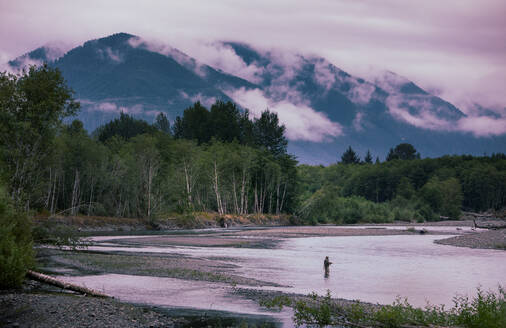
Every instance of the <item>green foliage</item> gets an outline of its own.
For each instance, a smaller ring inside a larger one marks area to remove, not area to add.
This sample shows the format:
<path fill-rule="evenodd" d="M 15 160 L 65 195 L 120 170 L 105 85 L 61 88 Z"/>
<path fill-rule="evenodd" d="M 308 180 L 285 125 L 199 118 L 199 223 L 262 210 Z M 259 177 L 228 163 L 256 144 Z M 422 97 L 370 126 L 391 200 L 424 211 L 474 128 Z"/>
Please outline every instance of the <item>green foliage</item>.
<path fill-rule="evenodd" d="M 330 291 L 327 291 L 326 297 L 320 298 L 314 292 L 308 296 L 310 299 L 309 301 L 301 300 L 296 301 L 294 307 L 294 321 L 297 326 L 308 325 L 318 325 L 320 328 L 328 325 L 334 324 L 333 315 L 334 310 L 336 307 L 332 301 Z"/>
<path fill-rule="evenodd" d="M 374 163 L 372 161 L 372 156 L 369 150 L 368 150 L 364 158 L 364 163 L 366 164 L 370 164 Z"/>
<path fill-rule="evenodd" d="M 104 125 L 98 128 L 94 133 L 97 137 L 99 141 L 106 142 L 110 137 L 117 136 L 127 140 L 141 134 L 153 133 L 158 129 L 154 126 L 150 126 L 147 122 L 137 119 L 125 113 L 121 112 L 120 117 L 115 119 Z M 159 119 L 163 121 L 163 117 Z M 158 123 L 163 124 L 162 121 Z"/>
<path fill-rule="evenodd" d="M 42 173 L 41 207 L 51 215 L 57 213 L 75 215 L 79 214 L 145 218 L 147 225 L 156 228 L 159 214 L 175 212 L 183 214 L 199 211 L 217 211 L 220 215 L 227 214 L 269 213 L 276 214 L 293 212 L 297 205 L 297 163 L 293 156 L 282 153 L 275 155 L 266 148 L 242 144 L 234 137 L 232 141 L 223 133 L 219 135 L 227 141 L 221 141 L 213 137 L 209 142 L 200 144 L 184 138 L 174 139 L 169 134 L 159 132 L 123 135 L 123 128 L 131 132 L 127 126 L 148 127 L 148 123 L 123 115 L 119 119 L 102 127 L 97 133 L 102 136 L 109 135 L 103 142 L 88 135 L 81 122 L 76 120 L 64 128 L 54 141 L 53 155 Z M 208 114 L 212 116 L 215 123 L 220 124 L 234 112 L 240 125 L 241 134 L 246 120 L 231 103 L 217 103 Z M 254 122 L 247 120 L 252 130 Z M 42 236 L 47 233 L 41 231 Z"/>
<path fill-rule="evenodd" d="M 387 156 L 386 160 L 388 161 L 397 160 L 395 159 L 404 160 L 408 160 L 419 159 L 420 155 L 416 150 L 414 146 L 408 143 L 402 143 L 393 148 L 394 149 L 391 148 Z"/>
<path fill-rule="evenodd" d="M 62 129 L 62 119 L 74 113 L 78 107 L 59 73 L 44 66 L 16 76 L 3 73 L 0 77 L 0 125 L 2 172 L 7 179 L 11 198 L 26 209 L 35 208 L 49 213 L 104 215 L 123 217 L 143 217 L 149 225 L 156 227 L 159 214 L 176 212 L 186 214 L 196 211 L 215 211 L 221 214 L 298 213 L 304 223 L 332 222 L 336 223 L 387 222 L 394 220 L 434 220 L 441 216 L 458 218 L 462 207 L 473 210 L 498 209 L 506 205 L 506 156 L 495 155 L 491 157 L 452 156 L 421 160 L 412 145 L 401 144 L 392 149 L 390 161 L 373 164 L 369 150 L 364 160 L 367 165 L 342 165 L 359 163 L 360 159 L 350 146 L 343 155 L 341 163 L 327 167 L 302 165 L 298 167 L 295 158 L 287 153 L 285 129 L 274 112 L 265 111 L 259 118 L 250 119 L 248 111 L 241 112 L 234 103 L 218 101 L 208 110 L 198 102 L 186 109 L 181 117 L 176 118 L 172 128 L 174 138 L 170 134 L 170 125 L 165 114 L 159 114 L 153 125 L 122 113 L 119 118 L 97 129 L 93 138 L 83 129 L 83 124 L 77 120 Z"/>
<path fill-rule="evenodd" d="M 283 295 L 279 296 L 277 296 L 269 298 L 262 298 L 259 302 L 260 305 L 269 309 L 276 309 L 281 310 L 286 306 L 292 306 L 293 302 L 291 298 L 287 296 Z"/>
<path fill-rule="evenodd" d="M 59 130 L 63 119 L 76 113 L 80 105 L 73 100 L 73 91 L 67 87 L 60 72 L 44 65 L 39 67 L 31 66 L 27 71 L 23 71 L 19 76 L 0 72 L 0 145 L 0 158 L 4 161 L 9 192 L 16 205 L 21 205 L 26 208 L 40 200 L 41 177 L 46 166 L 46 162 L 52 154 L 54 137 Z"/>
<path fill-rule="evenodd" d="M 360 163 L 360 159 L 356 153 L 352 148 L 350 145 L 341 157 L 341 163 L 344 164 L 358 164 Z"/>
<path fill-rule="evenodd" d="M 155 121 L 155 122 L 153 125 L 155 128 L 164 133 L 169 134 L 171 133 L 170 123 L 167 117 L 164 113 L 160 113 L 156 116 Z"/>
<path fill-rule="evenodd" d="M 391 305 L 368 306 L 357 303 L 343 307 L 338 306 L 329 293 L 322 298 L 313 293 L 305 299 L 293 301 L 283 300 L 283 304 L 294 307 L 294 320 L 297 326 L 310 325 L 316 325 L 322 327 L 328 325 L 335 325 L 352 326 L 356 324 L 368 326 L 378 326 L 392 328 L 398 328 L 408 326 L 454 326 L 470 328 L 495 328 L 504 327 L 506 323 L 506 292 L 500 286 L 497 293 L 492 291 L 484 292 L 479 289 L 476 296 L 470 300 L 466 297 L 462 296 L 454 298 L 455 305 L 451 310 L 446 310 L 443 305 L 437 306 L 428 304 L 425 308 L 415 308 L 405 299 L 398 299 Z"/>
<path fill-rule="evenodd" d="M 267 149 L 272 154 L 275 156 L 286 154 L 287 146 L 288 143 L 284 135 L 285 131 L 284 125 L 279 125 L 279 121 L 276 113 L 270 112 L 267 110 L 261 113 L 261 117 L 254 120 L 253 129 L 254 134 L 253 137 L 256 146 Z"/>
<path fill-rule="evenodd" d="M 452 311 L 452 318 L 455 324 L 470 328 L 498 328 L 506 326 L 506 291 L 500 286 L 497 294 L 490 291 L 486 292 L 479 289 L 476 297 L 471 300 L 465 296 L 456 297 L 454 300 L 455 305 Z"/>
<path fill-rule="evenodd" d="M 308 222 L 332 223 L 336 223 L 340 224 L 344 223 L 349 224 L 361 222 L 370 223 L 390 222 L 394 219 L 391 210 L 387 204 L 380 204 L 369 201 L 361 197 L 352 196 L 350 197 L 339 197 L 339 189 L 329 186 L 321 189 L 316 192 L 310 197 L 302 203 L 299 214 Z"/>
<path fill-rule="evenodd" d="M 191 140 L 195 140 L 200 144 L 208 142 L 211 138 L 210 123 L 210 113 L 200 102 L 196 102 L 194 105 L 184 110 L 182 117 L 177 117 L 174 124 L 173 131 L 174 138 L 182 138 Z"/>
<path fill-rule="evenodd" d="M 23 281 L 27 270 L 33 265 L 33 255 L 30 225 L 28 218 L 14 209 L 3 186 L 0 186 L 0 289 L 19 287 Z"/>
<path fill-rule="evenodd" d="M 362 197 L 369 201 L 386 205 L 391 213 L 389 219 L 427 221 L 438 220 L 440 216 L 458 219 L 461 209 L 477 211 L 490 208 L 499 209 L 506 206 L 506 161 L 502 156 L 486 157 L 458 156 L 447 156 L 436 159 L 417 159 L 402 161 L 398 160 L 372 165 L 347 165 L 337 164 L 326 167 L 301 165 L 298 169 L 300 191 L 299 196 L 301 205 L 298 212 L 307 219 L 307 223 L 319 222 L 336 222 L 330 217 L 337 217 L 328 213 L 336 211 L 332 198 L 343 197 Z M 314 211 L 307 211 L 311 204 L 318 204 L 322 207 Z M 336 188 L 333 197 L 326 191 Z"/>
<path fill-rule="evenodd" d="M 70 226 L 60 223 L 49 220 L 41 224 L 36 226 L 33 230 L 33 239 L 35 243 L 42 244 L 53 245 L 59 247 L 63 247 L 68 246 L 75 249 L 87 246 L 81 237 L 78 231 L 74 228 Z"/>
<path fill-rule="evenodd" d="M 241 114 L 237 106 L 231 102 L 227 102 L 217 101 L 209 111 L 198 102 L 189 108 L 185 109 L 182 117 L 177 117 L 174 123 L 173 132 L 174 137 L 178 139 L 184 139 L 195 140 L 199 145 L 211 142 L 213 139 L 222 142 L 231 142 L 235 140 L 241 144 L 251 146 L 255 148 L 264 149 L 276 157 L 281 156 L 286 154 L 287 146 L 287 141 L 285 135 L 285 127 L 279 124 L 279 120 L 276 113 L 269 112 L 268 110 L 264 111 L 259 118 L 252 120 L 249 119 L 249 113 L 247 110 Z"/>
<path fill-rule="evenodd" d="M 424 186 L 420 191 L 422 197 L 425 201 L 435 212 L 439 212 L 442 216 L 447 216 L 454 219 L 458 219 L 460 214 L 462 203 L 462 194 L 459 181 L 455 178 L 450 178 L 441 182 L 436 176 L 428 182 Z"/>

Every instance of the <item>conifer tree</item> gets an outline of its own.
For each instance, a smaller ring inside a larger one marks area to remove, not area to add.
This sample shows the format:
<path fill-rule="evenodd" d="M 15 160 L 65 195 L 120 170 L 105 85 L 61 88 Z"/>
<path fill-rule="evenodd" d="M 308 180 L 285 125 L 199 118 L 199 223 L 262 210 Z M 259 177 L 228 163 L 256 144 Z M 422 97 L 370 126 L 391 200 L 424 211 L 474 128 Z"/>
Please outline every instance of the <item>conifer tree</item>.
<path fill-rule="evenodd" d="M 360 163 L 360 159 L 356 153 L 352 148 L 350 145 L 346 151 L 345 151 L 341 157 L 341 162 L 344 164 L 356 164 Z"/>
<path fill-rule="evenodd" d="M 372 164 L 372 156 L 369 150 L 368 150 L 365 157 L 364 158 L 364 163 L 368 164 Z"/>

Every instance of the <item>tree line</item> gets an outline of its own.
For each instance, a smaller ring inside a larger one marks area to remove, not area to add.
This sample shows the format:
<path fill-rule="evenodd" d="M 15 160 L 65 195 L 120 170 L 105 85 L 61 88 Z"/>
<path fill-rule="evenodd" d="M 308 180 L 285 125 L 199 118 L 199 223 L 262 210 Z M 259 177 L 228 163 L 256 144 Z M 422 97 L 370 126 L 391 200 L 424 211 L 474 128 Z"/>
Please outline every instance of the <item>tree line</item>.
<path fill-rule="evenodd" d="M 410 219 L 434 219 L 441 216 L 457 218 L 462 208 L 475 211 L 502 208 L 506 202 L 506 160 L 503 154 L 479 157 L 467 156 L 446 156 L 434 159 L 423 159 L 411 144 L 402 143 L 391 149 L 385 162 L 375 161 L 369 150 L 362 161 L 351 146 L 344 152 L 339 163 L 327 167 L 298 165 L 294 156 L 288 154 L 284 126 L 280 124 L 276 114 L 266 110 L 257 118 L 250 118 L 248 110 L 242 111 L 233 103 L 218 101 L 208 109 L 198 102 L 189 107 L 171 124 L 164 114 L 160 113 L 152 124 L 124 113 L 89 134 L 78 120 L 65 124 L 77 112 L 79 105 L 58 71 L 45 66 L 31 68 L 20 75 L 1 73 L 0 78 L 0 104 L 1 176 L 13 202 L 18 208 L 56 213 L 148 218 L 173 212 L 210 211 L 222 214 L 274 213 L 291 213 L 311 221 L 353 222 L 399 218 Z"/>
<path fill-rule="evenodd" d="M 394 219 L 409 220 L 436 220 L 442 217 L 458 219 L 462 210 L 475 211 L 498 210 L 506 206 L 506 156 L 502 154 L 478 157 L 467 155 L 420 159 L 420 155 L 412 145 L 403 143 L 390 150 L 385 162 L 362 161 L 350 146 L 344 153 L 340 162 L 326 167 L 302 165 L 298 166 L 299 180 L 301 191 L 299 202 L 299 214 L 308 220 L 351 223 L 362 222 L 387 222 Z M 366 159 L 371 157 L 369 151 Z"/>
<path fill-rule="evenodd" d="M 242 113 L 234 103 L 218 101 L 208 110 L 198 102 L 186 109 L 181 117 L 177 117 L 172 128 L 165 114 L 159 113 L 153 125 L 123 113 L 118 118 L 100 127 L 90 135 L 76 119 L 71 124 L 62 124 L 63 120 L 75 114 L 78 104 L 73 100 L 71 90 L 65 86 L 59 72 L 45 66 L 40 68 L 33 67 L 22 76 L 4 75 L 5 87 L 11 86 L 13 90 L 3 90 L 19 96 L 18 103 L 2 103 L 3 176 L 7 179 L 12 199 L 23 208 L 54 213 L 149 218 L 163 213 L 193 211 L 212 211 L 220 214 L 279 213 L 293 212 L 296 205 L 296 160 L 286 152 L 287 141 L 284 135 L 284 126 L 279 124 L 277 115 L 266 110 L 258 118 L 250 119 L 247 111 Z M 46 90 L 43 94 L 31 94 L 30 84 L 34 86 L 34 91 Z M 36 80 L 43 76 L 45 80 Z"/>

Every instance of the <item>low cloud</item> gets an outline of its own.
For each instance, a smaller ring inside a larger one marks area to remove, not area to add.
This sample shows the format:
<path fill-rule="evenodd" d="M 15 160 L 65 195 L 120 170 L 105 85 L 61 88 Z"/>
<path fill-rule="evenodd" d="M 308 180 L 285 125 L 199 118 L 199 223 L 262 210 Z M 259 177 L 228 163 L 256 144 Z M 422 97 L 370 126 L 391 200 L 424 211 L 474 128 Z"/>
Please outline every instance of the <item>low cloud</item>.
<path fill-rule="evenodd" d="M 389 107 L 389 112 L 394 118 L 420 128 L 437 131 L 460 132 L 471 133 L 476 137 L 484 137 L 499 136 L 506 133 L 506 117 L 479 115 L 479 113 L 474 113 L 474 115 L 465 116 L 455 120 L 446 119 L 439 117 L 434 113 L 423 107 L 415 114 L 409 112 L 408 109 L 399 107 L 390 102 Z"/>
<path fill-rule="evenodd" d="M 23 70 L 31 66 L 38 66 L 42 65 L 45 61 L 52 62 L 63 56 L 71 47 L 71 46 L 65 44 L 60 42 L 52 42 L 54 43 L 49 43 L 41 47 L 45 52 L 46 60 L 36 59 L 30 58 L 29 54 L 25 54 L 16 58 L 15 61 L 15 67 L 11 66 L 7 60 L 6 60 L 4 64 L 0 64 L 0 71 L 6 71 L 12 73 L 18 73 Z M 0 58 L 0 62 L 3 62 L 3 58 Z"/>
<path fill-rule="evenodd" d="M 98 56 L 102 59 L 105 59 L 110 60 L 118 64 L 123 62 L 123 57 L 119 51 L 117 50 L 113 50 L 109 47 L 104 48 L 106 49 L 98 49 L 97 52 Z"/>
<path fill-rule="evenodd" d="M 154 52 L 158 53 L 165 56 L 170 57 L 183 66 L 193 71 L 197 74 L 201 76 L 205 76 L 205 71 L 202 67 L 203 65 L 187 55 L 183 52 L 169 45 L 156 40 L 151 40 L 143 38 L 137 37 L 133 37 L 128 40 L 129 45 L 135 48 L 142 48 Z"/>
<path fill-rule="evenodd" d="M 275 102 L 266 97 L 264 93 L 258 89 L 248 90 L 241 88 L 227 93 L 230 97 L 241 106 L 249 109 L 252 116 L 259 117 L 263 111 L 267 109 L 278 114 L 281 123 L 285 125 L 287 138 L 294 141 L 299 140 L 318 142 L 330 141 L 333 137 L 337 137 L 343 134 L 341 125 L 331 121 L 325 114 L 316 111 L 310 107 L 304 104 L 294 104 L 285 100 L 281 101 Z"/>
<path fill-rule="evenodd" d="M 3 70 L 7 71 L 7 72 L 15 74 L 19 73 L 24 69 L 29 70 L 27 69 L 31 66 L 40 66 L 44 63 L 43 62 L 42 60 L 36 60 L 28 57 L 28 56 L 24 56 L 17 59 L 16 64 L 15 66 L 11 66 L 8 62 L 4 65 L 3 66 Z"/>
<path fill-rule="evenodd" d="M 124 113 L 132 115 L 141 114 L 146 114 L 149 112 L 144 111 L 144 106 L 141 104 L 137 104 L 129 106 L 119 105 L 113 102 L 106 101 L 100 102 L 96 102 L 84 99 L 79 99 L 79 101 L 83 107 L 84 107 L 89 111 L 96 111 L 106 113 Z"/>
<path fill-rule="evenodd" d="M 389 107 L 389 111 L 392 116 L 397 119 L 405 122 L 414 126 L 425 129 L 434 130 L 438 130 L 451 131 L 455 129 L 451 122 L 444 119 L 439 118 L 432 113 L 426 110 L 422 110 L 415 114 L 410 113 L 407 109 L 398 107 Z"/>
<path fill-rule="evenodd" d="M 359 132 L 363 131 L 364 129 L 362 125 L 364 123 L 362 123 L 364 115 L 362 112 L 358 112 L 355 117 L 352 123 L 353 126 L 356 131 Z"/>
<path fill-rule="evenodd" d="M 200 94 L 202 93 L 193 94 L 195 95 L 190 95 L 183 91 L 180 91 L 180 93 L 181 97 L 190 101 L 194 103 L 198 101 L 199 102 L 206 107 L 210 108 L 209 107 L 216 103 L 216 97 L 211 97 Z"/>
<path fill-rule="evenodd" d="M 354 80 L 351 84 L 350 89 L 347 94 L 351 101 L 357 104 L 364 105 L 370 102 L 376 89 L 376 87 L 370 83 L 366 82 L 361 83 Z"/>
<path fill-rule="evenodd" d="M 411 82 L 406 78 L 404 77 L 389 71 L 381 70 L 372 70 L 369 74 L 369 78 L 378 86 L 389 93 L 393 93 L 394 94 L 398 93 L 400 88 L 405 84 Z"/>
<path fill-rule="evenodd" d="M 326 61 L 322 60 L 317 60 L 314 65 L 315 71 L 314 77 L 317 83 L 321 85 L 327 90 L 331 89 L 334 85 L 336 81 L 336 77 L 335 73 L 332 69 L 331 64 Z"/>
<path fill-rule="evenodd" d="M 362 79 L 357 78 L 346 73 L 325 59 L 321 58 L 314 58 L 310 61 L 314 64 L 314 81 L 324 88 L 326 92 L 333 88 L 339 89 L 339 92 L 343 93 L 353 102 L 360 105 L 365 105 L 370 101 L 376 89 L 374 85 Z M 344 89 L 340 87 L 344 85 Z"/>
<path fill-rule="evenodd" d="M 496 118 L 488 116 L 476 116 L 472 117 L 466 117 L 461 119 L 457 122 L 457 126 L 458 130 L 462 131 L 469 132 L 478 137 L 498 136 L 506 133 L 506 118 Z"/>
<path fill-rule="evenodd" d="M 196 58 L 197 60 L 210 66 L 218 69 L 226 73 L 235 75 L 253 83 L 260 83 L 262 80 L 262 75 L 265 69 L 257 63 L 253 62 L 248 65 L 235 52 L 231 46 L 220 42 L 207 43 L 200 43 L 194 42 L 190 47 L 192 56 Z"/>

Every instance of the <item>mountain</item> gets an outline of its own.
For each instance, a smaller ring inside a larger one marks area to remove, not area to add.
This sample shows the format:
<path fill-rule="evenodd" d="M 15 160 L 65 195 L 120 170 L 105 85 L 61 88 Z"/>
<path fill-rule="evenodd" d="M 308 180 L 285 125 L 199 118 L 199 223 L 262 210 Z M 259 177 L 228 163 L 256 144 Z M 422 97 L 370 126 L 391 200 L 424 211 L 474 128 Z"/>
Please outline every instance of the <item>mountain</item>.
<path fill-rule="evenodd" d="M 247 64 L 260 68 L 257 82 L 269 97 L 278 101 L 288 101 L 309 107 L 320 113 L 324 113 L 328 119 L 341 125 L 341 133 L 326 142 L 313 142 L 299 140 L 291 141 L 288 148 L 304 162 L 313 163 L 326 163 L 335 162 L 349 145 L 363 155 L 369 150 L 376 156 L 384 157 L 390 147 L 403 142 L 412 143 L 423 156 L 440 156 L 444 154 L 461 154 L 466 153 L 479 154 L 506 151 L 506 136 L 478 138 L 471 134 L 457 131 L 455 125 L 467 116 L 450 103 L 429 93 L 411 81 L 392 72 L 385 72 L 371 81 L 352 76 L 321 57 L 308 57 L 297 54 L 290 59 L 268 51 L 260 52 L 243 43 L 226 42 L 225 45 L 230 47 Z"/>
<path fill-rule="evenodd" d="M 214 46 L 223 51 L 240 65 L 241 69 L 226 60 L 208 65 L 170 46 L 151 43 L 131 34 L 119 33 L 107 37 L 89 41 L 65 53 L 55 48 L 41 47 L 8 63 L 15 69 L 21 68 L 24 64 L 46 62 L 60 70 L 70 86 L 74 89 L 82 107 L 79 117 L 90 131 L 117 116 L 122 111 L 151 122 L 160 110 L 172 120 L 197 100 L 208 107 L 217 100 L 232 100 L 256 115 L 267 108 L 277 112 L 282 122 L 286 125 L 290 151 L 305 163 L 334 163 L 349 145 L 363 155 L 369 148 L 373 156 L 384 157 L 390 148 L 402 142 L 412 143 L 423 156 L 438 156 L 448 154 L 506 152 L 506 135 L 476 138 L 473 134 L 459 131 L 456 127 L 460 121 L 467 119 L 466 115 L 450 103 L 427 92 L 411 81 L 392 72 L 386 72 L 368 81 L 345 72 L 323 58 L 270 50 L 259 50 L 247 44 L 234 42 L 215 43 Z"/>

